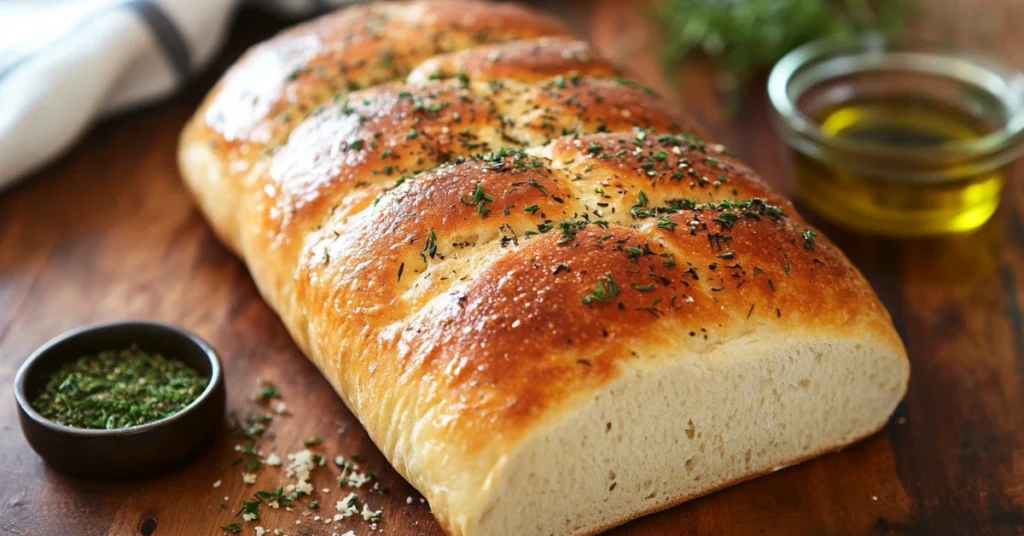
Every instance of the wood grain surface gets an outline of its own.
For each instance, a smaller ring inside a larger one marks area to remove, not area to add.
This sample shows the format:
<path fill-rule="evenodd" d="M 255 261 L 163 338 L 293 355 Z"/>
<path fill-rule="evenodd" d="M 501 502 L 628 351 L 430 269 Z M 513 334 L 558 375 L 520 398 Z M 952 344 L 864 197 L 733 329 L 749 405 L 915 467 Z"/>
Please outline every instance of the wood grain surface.
<path fill-rule="evenodd" d="M 384 514 L 375 534 L 442 534 L 416 492 L 393 471 L 328 385 L 298 351 L 271 310 L 262 301 L 242 265 L 214 237 L 181 185 L 174 158 L 178 132 L 216 77 L 246 47 L 288 24 L 260 12 L 244 11 L 219 62 L 175 99 L 108 121 L 89 132 L 69 154 L 0 197 L 0 534 L 43 536 L 88 535 L 221 535 L 220 525 L 232 522 L 243 498 L 286 482 L 281 468 L 262 468 L 255 486 L 243 484 L 234 446 L 241 442 L 226 431 L 212 451 L 193 464 L 169 474 L 138 482 L 98 483 L 65 477 L 43 464 L 20 435 L 12 392 L 13 375 L 25 357 L 50 337 L 85 323 L 124 318 L 158 319 L 182 325 L 210 341 L 225 361 L 230 412 L 237 417 L 269 410 L 252 401 L 259 377 L 274 381 L 282 393 L 289 412 L 274 419 L 260 448 L 285 453 L 302 448 L 302 438 L 320 436 L 325 442 L 313 449 L 330 459 L 359 454 L 390 490 L 386 495 L 363 488 L 358 493 Z M 992 222 L 973 234 L 953 238 L 899 242 L 853 235 L 814 219 L 868 277 L 890 311 L 907 346 L 913 366 L 909 393 L 884 431 L 844 450 L 719 492 L 615 529 L 615 535 L 721 534 L 726 535 L 783 534 L 808 535 L 915 534 L 1024 535 L 1024 273 L 1024 168 L 1016 165 L 1002 207 Z M 757 84 L 742 96 L 742 114 L 727 114 L 709 73 L 690 68 L 675 90 L 659 75 L 653 31 L 629 2 L 540 2 L 575 23 L 607 52 L 651 84 L 673 94 L 721 140 L 785 193 L 793 191 L 784 148 L 771 127 L 764 93 Z M 263 507 L 261 526 L 291 534 L 371 533 L 368 524 L 351 520 L 324 526 L 305 506 L 290 512 Z M 1015 0 L 985 0 L 986 12 L 1005 19 L 994 42 L 1011 57 L 1024 50 L 1024 38 L 1005 18 L 1024 24 L 1024 13 Z M 349 492 L 333 482 L 340 470 L 329 463 L 312 478 L 324 513 Z"/>

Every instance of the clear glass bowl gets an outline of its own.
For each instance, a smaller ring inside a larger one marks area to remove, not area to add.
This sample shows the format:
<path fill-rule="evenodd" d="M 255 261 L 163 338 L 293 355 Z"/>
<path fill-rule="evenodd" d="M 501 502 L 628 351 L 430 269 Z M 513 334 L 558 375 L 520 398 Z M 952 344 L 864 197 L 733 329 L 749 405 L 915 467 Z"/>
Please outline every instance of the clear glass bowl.
<path fill-rule="evenodd" d="M 818 41 L 798 48 L 783 57 L 770 72 L 768 93 L 776 114 L 776 126 L 792 150 L 798 196 L 815 211 L 840 225 L 867 232 L 895 236 L 917 236 L 969 231 L 985 223 L 998 207 L 1008 164 L 1021 154 L 1024 140 L 1024 75 L 989 58 L 966 52 L 892 43 L 872 35 L 857 41 Z M 885 129 L 860 128 L 883 123 Z"/>

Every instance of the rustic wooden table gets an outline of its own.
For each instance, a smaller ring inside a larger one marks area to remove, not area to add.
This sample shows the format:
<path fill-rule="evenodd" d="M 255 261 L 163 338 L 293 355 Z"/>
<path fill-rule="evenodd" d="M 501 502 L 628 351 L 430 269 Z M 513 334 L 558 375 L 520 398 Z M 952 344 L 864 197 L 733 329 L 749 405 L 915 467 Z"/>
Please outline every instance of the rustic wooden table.
<path fill-rule="evenodd" d="M 180 183 L 174 160 L 178 131 L 215 78 L 242 49 L 287 24 L 262 13 L 244 12 L 221 60 L 185 93 L 168 102 L 109 121 L 94 129 L 66 157 L 0 196 L 0 518 L 1 534 L 50 536 L 155 534 L 162 535 L 221 534 L 218 526 L 232 521 L 242 499 L 282 480 L 279 470 L 262 470 L 256 487 L 243 485 L 233 448 L 239 441 L 226 433 L 212 451 L 194 464 L 164 476 L 131 483 L 95 483 L 65 477 L 44 465 L 20 436 L 11 389 L 14 373 L 25 357 L 48 338 L 81 324 L 119 318 L 151 318 L 180 324 L 210 341 L 225 359 L 230 411 L 241 416 L 260 408 L 252 401 L 258 376 L 277 382 L 290 413 L 273 421 L 268 434 L 283 452 L 299 449 L 302 437 L 323 436 L 316 450 L 328 456 L 361 454 L 391 492 L 367 497 L 385 512 L 378 531 L 388 534 L 441 534 L 418 495 L 390 468 L 331 389 L 294 346 L 276 317 L 260 298 L 241 264 L 215 239 Z M 899 242 L 857 236 L 820 224 L 870 279 L 887 306 L 908 348 L 913 368 L 909 393 L 884 431 L 845 450 L 725 490 L 620 527 L 615 534 L 787 534 L 816 535 L 875 534 L 1024 534 L 1024 333 L 1021 283 L 1024 279 L 1024 168 L 1016 167 L 1001 210 L 990 224 L 972 235 L 942 240 Z M 691 73 L 676 93 L 709 129 L 785 192 L 792 190 L 783 148 L 770 126 L 763 92 L 755 88 L 743 96 L 744 112 L 732 119 L 721 105 L 709 76 Z M 603 48 L 653 84 L 666 88 L 658 73 L 649 29 L 626 21 L 636 17 L 628 2 L 601 1 L 569 3 L 542 2 L 574 20 Z M 262 525 L 295 534 L 369 533 L 362 522 L 325 526 L 304 513 L 264 510 Z M 313 478 L 317 488 L 333 488 L 324 502 L 328 508 L 343 494 L 332 481 L 338 469 L 332 468 Z M 1006 51 L 1023 51 L 1024 38 L 1006 27 Z M 1023 14 L 1009 2 L 986 1 L 1006 9 L 1005 16 Z"/>

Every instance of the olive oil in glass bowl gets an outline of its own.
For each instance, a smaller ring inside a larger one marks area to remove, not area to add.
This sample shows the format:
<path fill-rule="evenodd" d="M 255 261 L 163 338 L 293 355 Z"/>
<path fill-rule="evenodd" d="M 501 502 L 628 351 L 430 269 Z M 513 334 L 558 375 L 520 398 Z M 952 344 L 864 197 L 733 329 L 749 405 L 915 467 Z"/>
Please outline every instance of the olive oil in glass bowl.
<path fill-rule="evenodd" d="M 969 231 L 983 225 L 998 208 L 1008 164 L 1020 154 L 1024 143 L 1024 75 L 987 59 L 959 52 L 890 44 L 876 36 L 853 42 L 817 42 L 795 49 L 776 64 L 769 79 L 769 95 L 776 112 L 776 125 L 791 149 L 798 197 L 823 217 L 850 229 L 890 236 L 925 236 Z"/>

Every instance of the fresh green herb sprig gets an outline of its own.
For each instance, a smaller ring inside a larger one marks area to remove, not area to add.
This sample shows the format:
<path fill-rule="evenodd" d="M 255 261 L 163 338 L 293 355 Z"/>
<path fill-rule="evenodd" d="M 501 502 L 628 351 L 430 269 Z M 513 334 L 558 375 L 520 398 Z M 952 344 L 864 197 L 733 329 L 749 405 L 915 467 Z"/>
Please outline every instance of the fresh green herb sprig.
<path fill-rule="evenodd" d="M 267 383 L 263 384 L 260 390 L 256 396 L 257 400 L 268 400 L 275 397 L 279 397 L 280 394 L 276 386 L 272 383 Z"/>
<path fill-rule="evenodd" d="M 282 486 L 270 491 L 260 490 L 255 493 L 255 497 L 260 500 L 265 500 L 269 502 L 277 501 L 280 506 L 290 506 L 293 502 L 292 498 L 284 493 L 284 487 Z"/>
<path fill-rule="evenodd" d="M 815 251 L 815 239 L 818 234 L 815 230 L 807 229 L 806 230 L 799 232 L 804 241 L 804 248 L 808 250 Z"/>
<path fill-rule="evenodd" d="M 167 358 L 160 354 L 149 353 L 134 346 L 118 351 L 105 351 L 66 362 L 48 378 L 45 385 L 31 404 L 43 417 L 66 426 L 95 429 L 116 429 L 140 425 L 162 419 L 182 410 L 197 398 L 207 386 L 209 379 L 179 360 Z"/>
<path fill-rule="evenodd" d="M 477 211 L 481 216 L 485 216 L 491 212 L 491 209 L 485 207 L 485 203 L 493 202 L 494 198 L 489 194 L 486 193 L 483 188 L 482 182 L 478 182 L 470 193 L 469 198 L 464 197 L 460 199 L 464 204 L 471 205 L 476 205 Z"/>
<path fill-rule="evenodd" d="M 842 37 L 874 32 L 895 39 L 901 35 L 904 15 L 911 7 L 910 0 L 660 0 L 655 7 L 655 16 L 663 31 L 662 59 L 666 67 L 674 71 L 681 62 L 695 53 L 703 54 L 736 85 L 740 85 L 752 76 L 769 67 L 793 48 L 812 40 L 829 37 Z"/>
<path fill-rule="evenodd" d="M 611 274 L 609 273 L 600 277 L 594 290 L 582 298 L 582 304 L 589 304 L 593 302 L 605 302 L 613 300 L 621 291 L 621 287 L 615 282 Z"/>

